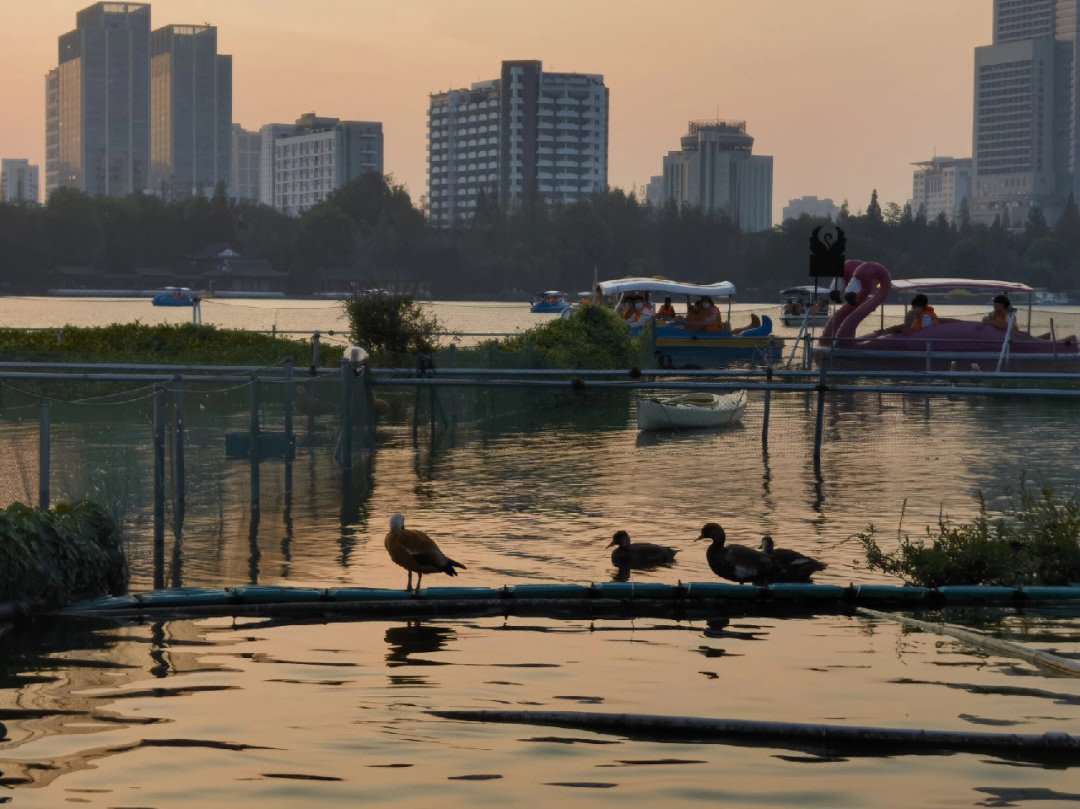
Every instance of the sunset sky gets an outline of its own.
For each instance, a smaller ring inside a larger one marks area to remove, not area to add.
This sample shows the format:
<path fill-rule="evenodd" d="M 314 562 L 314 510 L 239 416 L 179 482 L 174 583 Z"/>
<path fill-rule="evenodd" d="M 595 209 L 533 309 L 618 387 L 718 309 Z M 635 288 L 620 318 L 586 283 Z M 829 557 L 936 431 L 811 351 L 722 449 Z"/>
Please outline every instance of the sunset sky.
<path fill-rule="evenodd" d="M 426 117 L 429 94 L 496 77 L 503 59 L 540 59 L 546 71 L 602 73 L 610 93 L 609 184 L 629 191 L 660 172 L 662 155 L 676 147 L 689 119 L 720 118 L 746 120 L 756 153 L 774 156 L 774 219 L 789 199 L 807 194 L 849 201 L 853 210 L 865 208 L 874 187 L 882 202 L 904 203 L 911 195 L 912 162 L 938 155 L 971 156 L 973 47 L 990 43 L 992 0 L 813 0 L 673 0 L 669 3 L 599 0 L 521 2 L 517 0 L 310 0 L 304 4 L 289 0 L 157 0 L 151 3 L 151 25 L 212 23 L 218 27 L 219 51 L 234 55 L 233 120 L 251 130 L 270 122 L 290 122 L 303 113 L 383 122 L 386 170 L 407 187 L 415 201 L 426 192 Z M 57 36 L 75 26 L 75 15 L 89 0 L 8 0 L 0 38 L 0 158 L 27 158 L 40 165 L 44 187 L 44 74 L 56 64 Z"/>

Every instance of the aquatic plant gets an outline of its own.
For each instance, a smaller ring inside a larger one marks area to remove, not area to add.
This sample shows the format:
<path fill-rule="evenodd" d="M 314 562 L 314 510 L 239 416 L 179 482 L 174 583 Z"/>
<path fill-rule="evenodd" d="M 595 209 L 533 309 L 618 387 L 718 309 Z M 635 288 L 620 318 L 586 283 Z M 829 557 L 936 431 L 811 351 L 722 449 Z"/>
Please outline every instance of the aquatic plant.
<path fill-rule="evenodd" d="M 149 325 L 136 322 L 98 327 L 71 327 L 33 331 L 0 327 L 0 359 L 9 360 L 64 362 L 131 362 L 135 363 L 261 365 L 279 364 L 289 357 L 300 367 L 311 365 L 312 352 L 310 343 L 237 329 L 225 329 L 199 324 L 163 324 Z M 340 365 L 343 350 L 340 346 L 320 345 L 319 365 Z"/>
<path fill-rule="evenodd" d="M 1080 582 L 1080 502 L 1076 497 L 1060 502 L 1048 488 L 1035 493 L 1023 485 L 997 517 L 991 517 L 980 494 L 978 515 L 970 522 L 955 524 L 943 515 L 939 518 L 936 532 L 927 526 L 925 539 L 915 539 L 899 531 L 897 549 L 884 552 L 876 540 L 876 528 L 872 525 L 855 536 L 864 548 L 868 568 L 900 577 L 911 584 L 929 587 L 964 584 L 1014 585 L 1027 584 L 1060 585 Z"/>
<path fill-rule="evenodd" d="M 18 502 L 0 511 L 0 602 L 21 601 L 52 606 L 60 605 L 82 598 L 121 593 L 126 589 L 128 572 L 118 525 L 101 507 L 83 500 L 72 504 L 59 504 L 48 510 L 36 509 Z"/>

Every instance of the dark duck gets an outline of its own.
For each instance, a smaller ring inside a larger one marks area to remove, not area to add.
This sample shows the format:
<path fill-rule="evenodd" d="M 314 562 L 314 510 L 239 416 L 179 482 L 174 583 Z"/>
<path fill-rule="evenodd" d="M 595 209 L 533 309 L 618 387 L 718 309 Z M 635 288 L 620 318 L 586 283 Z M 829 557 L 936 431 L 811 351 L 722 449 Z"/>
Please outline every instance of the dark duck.
<path fill-rule="evenodd" d="M 813 574 L 825 569 L 828 565 L 791 549 L 776 548 L 771 536 L 765 535 L 762 539 L 760 545 L 761 552 L 768 556 L 776 564 L 776 571 L 773 576 L 773 581 L 784 582 L 809 582 Z"/>
<path fill-rule="evenodd" d="M 614 547 L 611 556 L 612 564 L 619 568 L 646 568 L 669 564 L 674 561 L 677 550 L 647 542 L 631 542 L 629 535 L 624 529 L 615 533 L 611 542 L 607 547 Z"/>
<path fill-rule="evenodd" d="M 766 583 L 771 580 L 776 568 L 775 562 L 767 555 L 755 549 L 739 545 L 727 545 L 724 529 L 716 522 L 704 524 L 698 539 L 710 539 L 711 543 L 705 554 L 710 567 L 719 577 L 741 583 L 749 582 Z"/>

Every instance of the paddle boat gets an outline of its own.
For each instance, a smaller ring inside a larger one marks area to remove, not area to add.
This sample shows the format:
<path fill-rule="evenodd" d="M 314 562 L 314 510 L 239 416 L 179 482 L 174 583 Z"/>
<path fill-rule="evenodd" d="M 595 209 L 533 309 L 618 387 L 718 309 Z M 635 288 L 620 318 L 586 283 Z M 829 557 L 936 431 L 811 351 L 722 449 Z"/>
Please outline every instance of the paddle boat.
<path fill-rule="evenodd" d="M 531 301 L 530 310 L 533 313 L 547 313 L 560 314 L 572 306 L 570 299 L 565 293 L 555 290 L 551 290 L 539 294 Z"/>
<path fill-rule="evenodd" d="M 799 328 L 805 323 L 807 327 L 818 328 L 825 326 L 829 316 L 828 295 L 830 290 L 824 286 L 803 285 L 786 288 L 780 292 L 780 317 L 786 327 Z"/>
<path fill-rule="evenodd" d="M 630 323 L 632 335 L 648 334 L 658 368 L 714 368 L 736 363 L 762 364 L 778 362 L 783 352 L 784 339 L 772 335 L 772 318 L 762 315 L 758 326 L 732 331 L 728 325 L 725 330 L 711 330 L 680 317 L 672 319 L 645 317 Z M 706 285 L 682 283 L 661 278 L 636 277 L 610 280 L 597 283 L 595 291 L 603 300 L 612 302 L 617 311 L 622 311 L 628 296 L 639 295 L 647 298 L 654 307 L 665 297 L 684 296 L 688 307 L 693 300 L 704 298 L 727 302 L 727 324 L 730 324 L 732 303 L 736 286 L 726 281 Z"/>
<path fill-rule="evenodd" d="M 664 398 L 644 398 L 639 401 L 637 411 L 638 430 L 653 430 L 726 427 L 738 423 L 747 408 L 747 392 L 741 390 L 725 395 L 702 393 L 692 393 Z"/>
<path fill-rule="evenodd" d="M 197 304 L 202 297 L 201 293 L 186 287 L 164 287 L 160 293 L 155 295 L 152 299 L 152 305 L 157 306 L 193 306 Z"/>
<path fill-rule="evenodd" d="M 845 303 L 836 309 L 823 330 L 813 354 L 819 364 L 827 354 L 833 369 L 877 370 L 980 371 L 1079 372 L 1080 366 L 1077 338 L 1073 335 L 1059 339 L 1053 332 L 1037 336 L 1030 334 L 1033 289 L 1025 284 L 1004 281 L 950 278 L 930 278 L 893 281 L 887 268 L 877 262 L 862 262 L 852 273 L 845 289 Z M 932 298 L 958 294 L 974 295 L 981 301 L 994 294 L 1027 298 L 1027 331 L 1019 328 L 1016 310 L 1011 310 L 1004 328 L 983 322 L 943 318 L 933 323 L 932 319 L 914 329 L 884 328 L 884 313 L 881 318 L 881 328 L 871 334 L 857 335 L 856 330 L 869 315 L 883 305 L 893 292 L 901 294 L 906 305 L 918 293 Z"/>

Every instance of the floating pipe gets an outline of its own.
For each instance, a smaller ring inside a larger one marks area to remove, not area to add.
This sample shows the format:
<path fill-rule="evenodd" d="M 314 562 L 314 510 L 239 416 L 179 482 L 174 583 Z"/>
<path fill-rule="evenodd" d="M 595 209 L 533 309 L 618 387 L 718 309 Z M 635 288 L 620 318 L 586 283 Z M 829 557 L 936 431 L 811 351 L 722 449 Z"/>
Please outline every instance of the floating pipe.
<path fill-rule="evenodd" d="M 987 651 L 991 651 L 1005 656 L 1018 658 L 1058 674 L 1080 677 L 1080 662 L 1069 660 L 1045 651 L 1028 649 L 1015 644 L 945 623 L 930 623 L 894 613 L 877 611 L 857 606 L 856 611 L 861 615 L 884 620 L 891 620 L 906 626 L 941 635 L 951 636 L 970 646 Z"/>
<path fill-rule="evenodd" d="M 1071 761 L 1080 761 L 1080 737 L 1054 732 L 1039 734 L 994 733 L 798 723 L 680 716 L 604 713 L 598 712 L 496 710 L 430 710 L 429 714 L 445 719 L 478 722 L 535 725 L 566 728 L 647 740 L 689 742 L 795 743 L 817 747 L 853 747 L 858 751 L 889 749 L 917 753 L 948 751 L 1066 757 Z"/>

